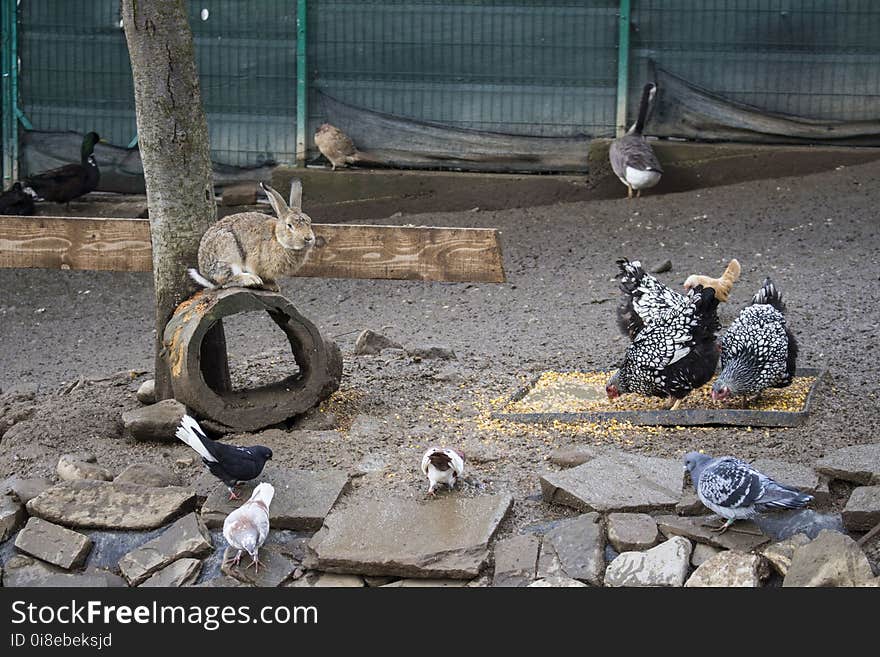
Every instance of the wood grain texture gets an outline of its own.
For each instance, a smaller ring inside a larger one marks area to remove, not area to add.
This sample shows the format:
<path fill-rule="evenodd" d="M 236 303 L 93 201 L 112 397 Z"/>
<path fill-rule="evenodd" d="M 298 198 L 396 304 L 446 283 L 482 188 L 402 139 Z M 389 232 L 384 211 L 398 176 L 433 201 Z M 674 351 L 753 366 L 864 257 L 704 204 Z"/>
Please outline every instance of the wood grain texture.
<path fill-rule="evenodd" d="M 496 229 L 428 227 L 315 224 L 313 228 L 317 238 L 317 245 L 306 264 L 296 275 L 314 277 L 389 279 L 459 282 L 504 282 L 505 277 L 498 233 Z M 152 271 L 149 221 L 141 219 L 0 216 L 0 268 L 44 268 L 131 271 Z"/>

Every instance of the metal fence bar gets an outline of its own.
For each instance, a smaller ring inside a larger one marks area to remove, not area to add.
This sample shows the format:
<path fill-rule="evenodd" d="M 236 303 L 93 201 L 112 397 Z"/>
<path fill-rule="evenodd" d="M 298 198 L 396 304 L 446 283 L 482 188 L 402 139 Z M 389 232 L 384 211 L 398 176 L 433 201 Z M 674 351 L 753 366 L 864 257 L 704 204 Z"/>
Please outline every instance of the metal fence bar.
<path fill-rule="evenodd" d="M 617 138 L 625 134 L 627 127 L 627 104 L 629 71 L 630 27 L 630 0 L 620 0 L 619 31 L 617 73 L 616 134 Z"/>
<path fill-rule="evenodd" d="M 3 190 L 7 189 L 18 177 L 18 159 L 17 92 L 17 56 L 16 51 L 17 29 L 17 0 L 0 0 L 2 13 L 0 20 L 2 27 L 2 111 L 2 152 L 2 162 Z"/>
<path fill-rule="evenodd" d="M 306 62 L 307 58 L 307 27 L 308 5 L 307 0 L 297 0 L 297 19 L 296 23 L 297 35 L 296 70 L 297 71 L 296 108 L 296 130 L 297 134 L 296 149 L 296 161 L 299 166 L 305 166 L 308 145 L 307 138 L 307 99 L 308 77 Z"/>

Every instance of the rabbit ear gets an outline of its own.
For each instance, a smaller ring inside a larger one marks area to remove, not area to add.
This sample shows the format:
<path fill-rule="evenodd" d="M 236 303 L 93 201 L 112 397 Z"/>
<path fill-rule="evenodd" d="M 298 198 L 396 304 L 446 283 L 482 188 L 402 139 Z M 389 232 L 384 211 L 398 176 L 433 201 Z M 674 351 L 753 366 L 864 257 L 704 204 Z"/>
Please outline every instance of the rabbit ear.
<path fill-rule="evenodd" d="M 302 181 L 294 177 L 291 181 L 291 185 L 289 199 L 289 207 L 297 211 L 301 211 L 302 207 L 302 198 L 303 190 Z"/>
<path fill-rule="evenodd" d="M 288 207 L 283 198 L 278 192 L 268 185 L 261 182 L 260 185 L 262 189 L 266 192 L 270 204 L 278 217 L 281 218 L 288 209 Z"/>

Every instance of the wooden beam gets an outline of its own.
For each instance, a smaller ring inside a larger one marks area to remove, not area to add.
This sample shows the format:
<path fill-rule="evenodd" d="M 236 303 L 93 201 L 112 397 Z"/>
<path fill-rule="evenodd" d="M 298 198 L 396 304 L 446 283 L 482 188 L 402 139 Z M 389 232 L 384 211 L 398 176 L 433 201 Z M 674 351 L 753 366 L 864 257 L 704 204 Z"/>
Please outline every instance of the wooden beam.
<path fill-rule="evenodd" d="M 498 233 L 496 229 L 322 224 L 315 224 L 313 228 L 317 238 L 315 250 L 297 276 L 464 282 L 504 282 L 505 278 Z M 0 268 L 37 268 L 127 271 L 151 271 L 152 266 L 149 221 L 144 219 L 0 216 Z M 182 267 L 196 263 L 181 263 Z"/>

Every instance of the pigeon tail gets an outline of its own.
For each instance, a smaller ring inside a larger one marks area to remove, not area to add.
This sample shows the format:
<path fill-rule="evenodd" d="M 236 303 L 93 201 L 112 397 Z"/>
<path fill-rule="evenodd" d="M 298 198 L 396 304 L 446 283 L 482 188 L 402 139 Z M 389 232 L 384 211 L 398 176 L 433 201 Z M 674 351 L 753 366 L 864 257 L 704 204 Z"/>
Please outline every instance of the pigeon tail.
<path fill-rule="evenodd" d="M 206 461 L 213 462 L 217 462 L 217 458 L 213 456 L 205 445 L 204 440 L 208 440 L 206 435 L 194 418 L 188 415 L 184 415 L 176 432 L 176 437 L 188 445 L 202 457 Z"/>
<path fill-rule="evenodd" d="M 767 485 L 764 494 L 756 504 L 756 508 L 761 511 L 768 509 L 796 509 L 804 507 L 814 499 L 812 495 L 803 493 L 798 490 L 777 483 L 771 480 Z"/>

